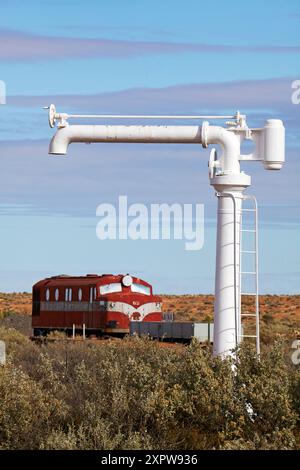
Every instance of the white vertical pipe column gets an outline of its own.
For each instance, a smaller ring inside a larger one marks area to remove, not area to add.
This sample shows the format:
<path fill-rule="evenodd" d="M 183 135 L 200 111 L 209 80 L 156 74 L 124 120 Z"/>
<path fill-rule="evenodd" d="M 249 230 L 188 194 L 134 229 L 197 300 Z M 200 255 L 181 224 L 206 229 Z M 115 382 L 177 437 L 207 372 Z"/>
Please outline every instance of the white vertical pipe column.
<path fill-rule="evenodd" d="M 216 335 L 214 343 L 214 353 L 218 355 L 220 350 L 225 355 L 231 350 L 235 348 L 239 342 L 238 336 L 239 326 L 239 265 L 239 248 L 240 244 L 239 235 L 242 196 L 241 192 L 235 191 L 230 192 L 226 191 L 218 196 L 217 233 L 216 267 L 215 280 L 215 323 Z M 232 198 L 228 195 L 231 194 Z"/>
<path fill-rule="evenodd" d="M 215 283 L 214 327 L 214 342 L 213 349 L 214 355 L 219 355 L 223 357 L 232 354 L 232 350 L 239 344 L 240 340 L 241 319 L 239 310 L 240 288 L 240 229 L 243 192 L 250 184 L 250 177 L 245 174 L 241 173 L 236 175 L 227 175 L 215 176 L 211 182 L 218 194 L 217 235 L 217 241 Z"/>

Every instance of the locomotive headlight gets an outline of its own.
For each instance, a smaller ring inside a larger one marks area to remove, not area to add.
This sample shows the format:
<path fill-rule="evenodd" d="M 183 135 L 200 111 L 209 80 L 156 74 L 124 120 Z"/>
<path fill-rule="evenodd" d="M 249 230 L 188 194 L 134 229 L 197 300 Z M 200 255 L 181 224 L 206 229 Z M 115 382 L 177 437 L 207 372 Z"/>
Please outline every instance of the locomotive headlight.
<path fill-rule="evenodd" d="M 132 285 L 133 281 L 132 277 L 129 275 L 125 275 L 122 279 L 122 284 L 126 287 L 128 287 Z"/>

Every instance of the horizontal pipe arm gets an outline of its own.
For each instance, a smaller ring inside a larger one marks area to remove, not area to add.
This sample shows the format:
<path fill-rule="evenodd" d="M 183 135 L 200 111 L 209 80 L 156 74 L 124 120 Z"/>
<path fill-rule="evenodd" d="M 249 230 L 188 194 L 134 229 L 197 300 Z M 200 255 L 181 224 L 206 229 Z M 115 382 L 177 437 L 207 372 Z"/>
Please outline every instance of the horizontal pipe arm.
<path fill-rule="evenodd" d="M 130 126 L 114 125 L 72 125 L 61 128 L 59 128 L 50 143 L 49 154 L 66 154 L 68 145 L 74 142 L 81 142 L 90 143 L 94 142 L 135 143 L 186 143 L 197 144 L 202 143 L 202 138 L 201 134 L 202 130 L 201 126 L 142 126 L 134 125 Z"/>
<path fill-rule="evenodd" d="M 64 127 L 60 127 L 50 142 L 49 153 L 59 155 L 66 155 L 69 144 L 77 142 L 90 143 L 97 143 L 101 142 L 112 143 L 163 143 L 186 144 L 201 144 L 205 147 L 209 144 L 218 144 L 222 147 L 221 163 L 222 169 L 227 173 L 240 173 L 239 164 L 240 142 L 239 137 L 232 132 L 219 126 L 209 126 L 207 122 L 200 126 L 142 125 L 68 125 Z"/>

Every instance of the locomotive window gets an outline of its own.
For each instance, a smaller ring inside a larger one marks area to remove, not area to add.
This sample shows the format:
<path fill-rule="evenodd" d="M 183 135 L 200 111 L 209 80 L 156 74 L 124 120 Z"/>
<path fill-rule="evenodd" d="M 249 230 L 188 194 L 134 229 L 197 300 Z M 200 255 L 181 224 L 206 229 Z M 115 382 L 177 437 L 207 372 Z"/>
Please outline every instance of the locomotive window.
<path fill-rule="evenodd" d="M 102 294 L 102 295 L 111 293 L 120 292 L 122 291 L 122 287 L 121 283 L 110 283 L 112 284 L 101 285 L 100 288 L 100 294 Z"/>
<path fill-rule="evenodd" d="M 133 283 L 131 286 L 132 293 L 133 292 L 140 293 L 146 295 L 150 295 L 150 288 L 147 286 L 141 284 Z"/>
<path fill-rule="evenodd" d="M 66 303 L 68 301 L 72 301 L 72 289 L 70 288 L 66 288 L 65 291 L 65 299 Z"/>
<path fill-rule="evenodd" d="M 83 289 L 79 288 L 78 293 L 78 300 L 81 301 L 82 301 L 82 290 Z"/>
<path fill-rule="evenodd" d="M 55 300 L 58 301 L 59 297 L 59 290 L 57 287 L 55 290 Z"/>
<path fill-rule="evenodd" d="M 49 301 L 50 297 L 50 291 L 48 287 L 46 290 L 46 301 Z"/>
<path fill-rule="evenodd" d="M 97 294 L 97 290 L 95 286 L 94 288 L 94 299 L 95 301 Z"/>

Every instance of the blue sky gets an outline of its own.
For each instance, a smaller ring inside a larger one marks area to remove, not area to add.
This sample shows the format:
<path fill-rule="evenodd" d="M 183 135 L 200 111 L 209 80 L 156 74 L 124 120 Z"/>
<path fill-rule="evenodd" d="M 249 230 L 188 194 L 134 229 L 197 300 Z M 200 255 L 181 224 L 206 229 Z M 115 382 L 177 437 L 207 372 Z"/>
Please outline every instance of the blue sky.
<path fill-rule="evenodd" d="M 300 107 L 291 103 L 291 82 L 300 78 L 300 5 L 298 0 L 243 3 L 239 1 L 221 2 L 183 1 L 86 1 L 0 0 L 0 80 L 4 80 L 7 88 L 7 104 L 0 107 L 0 234 L 0 291 L 30 290 L 33 282 L 51 273 L 132 272 L 153 283 L 157 292 L 180 293 L 214 292 L 215 228 L 216 202 L 207 177 L 208 152 L 198 146 L 120 145 L 71 146 L 67 158 L 48 157 L 48 145 L 53 132 L 48 126 L 46 113 L 41 108 L 53 102 L 63 111 L 81 113 L 231 113 L 239 108 L 247 114 L 249 126 L 262 126 L 265 119 L 275 116 L 284 120 L 287 132 L 287 162 L 281 173 L 266 172 L 259 163 L 249 163 L 242 168 L 252 174 L 253 184 L 250 192 L 257 196 L 260 208 L 260 259 L 262 292 L 279 293 L 299 293 L 300 269 L 299 263 L 300 207 L 298 183 L 300 140 L 298 131 Z M 116 203 L 119 194 L 127 194 L 130 202 L 204 203 L 205 207 L 205 246 L 200 252 L 186 252 L 181 241 L 99 241 L 96 237 L 96 207 L 102 202 Z"/>

